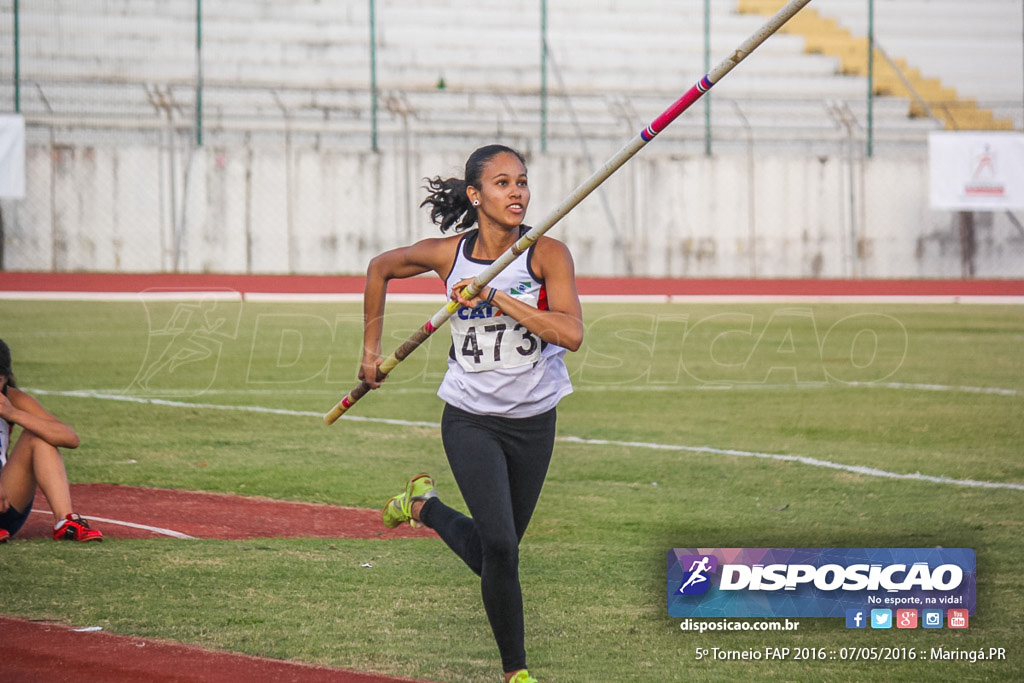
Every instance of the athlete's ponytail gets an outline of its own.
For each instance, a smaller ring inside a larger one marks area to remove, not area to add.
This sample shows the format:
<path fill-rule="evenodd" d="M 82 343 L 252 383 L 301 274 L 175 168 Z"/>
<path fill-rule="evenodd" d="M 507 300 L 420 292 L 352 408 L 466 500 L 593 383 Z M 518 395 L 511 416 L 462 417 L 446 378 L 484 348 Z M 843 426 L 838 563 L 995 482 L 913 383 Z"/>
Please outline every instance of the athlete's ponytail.
<path fill-rule="evenodd" d="M 431 205 L 430 214 L 432 222 L 439 226 L 442 234 L 454 225 L 456 232 L 460 232 L 473 226 L 477 219 L 477 212 L 470 202 L 466 194 L 467 185 L 466 181 L 456 178 L 442 179 L 438 176 L 432 179 L 428 179 L 426 188 L 429 193 L 427 197 L 420 206 Z"/>
<path fill-rule="evenodd" d="M 7 344 L 2 340 L 0 340 L 0 376 L 7 377 L 7 386 L 16 387 L 16 381 L 13 373 L 11 353 Z"/>

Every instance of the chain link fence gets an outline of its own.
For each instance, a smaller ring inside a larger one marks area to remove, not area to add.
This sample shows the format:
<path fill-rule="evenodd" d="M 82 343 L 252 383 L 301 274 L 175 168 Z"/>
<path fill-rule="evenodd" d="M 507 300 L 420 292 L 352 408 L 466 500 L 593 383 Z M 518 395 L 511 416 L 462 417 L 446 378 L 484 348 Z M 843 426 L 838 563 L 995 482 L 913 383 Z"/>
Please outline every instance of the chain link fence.
<path fill-rule="evenodd" d="M 628 21 L 637 7 L 613 0 L 544 2 L 513 8 L 497 2 L 362 0 L 272 2 L 268 0 L 0 0 L 0 72 L 15 75 L 0 91 L 0 110 L 22 114 L 26 123 L 26 196 L 0 200 L 0 267 L 12 270 L 73 271 L 291 273 L 360 273 L 372 254 L 435 234 L 419 205 L 425 176 L 457 174 L 472 148 L 498 140 L 526 152 L 535 186 L 530 216 L 536 221 L 630 138 L 765 20 L 763 16 L 738 12 L 744 3 L 644 3 L 659 19 L 653 26 Z M 928 208 L 927 136 L 943 122 L 920 111 L 921 96 L 869 95 L 868 81 L 827 54 L 806 54 L 803 36 L 781 32 L 572 213 L 556 236 L 570 243 L 581 274 L 676 277 L 1018 277 L 1024 275 L 1024 230 L 1014 213 L 979 213 L 969 217 Z M 977 77 L 971 97 L 1011 131 L 1024 128 L 1021 38 L 1005 27 L 1024 23 L 1019 2 L 988 0 L 968 9 L 960 3 L 931 3 L 989 45 L 960 61 L 999 61 L 1008 69 L 996 84 Z M 905 55 L 911 63 L 945 65 L 917 34 L 907 32 L 896 0 L 878 0 L 874 32 L 888 53 Z M 867 33 L 868 1 L 847 0 L 820 6 L 860 36 Z M 978 16 L 1003 17 L 998 36 Z"/>

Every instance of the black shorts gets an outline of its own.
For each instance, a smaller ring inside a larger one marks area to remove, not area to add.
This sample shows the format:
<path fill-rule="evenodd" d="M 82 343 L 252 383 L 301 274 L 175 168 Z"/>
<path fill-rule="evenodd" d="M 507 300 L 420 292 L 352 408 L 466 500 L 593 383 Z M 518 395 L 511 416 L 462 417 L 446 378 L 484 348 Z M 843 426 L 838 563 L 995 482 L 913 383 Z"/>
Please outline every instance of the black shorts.
<path fill-rule="evenodd" d="M 21 528 L 27 519 L 31 509 L 30 505 L 22 512 L 11 506 L 4 512 L 0 514 L 0 528 L 9 532 L 11 536 L 15 535 Z"/>

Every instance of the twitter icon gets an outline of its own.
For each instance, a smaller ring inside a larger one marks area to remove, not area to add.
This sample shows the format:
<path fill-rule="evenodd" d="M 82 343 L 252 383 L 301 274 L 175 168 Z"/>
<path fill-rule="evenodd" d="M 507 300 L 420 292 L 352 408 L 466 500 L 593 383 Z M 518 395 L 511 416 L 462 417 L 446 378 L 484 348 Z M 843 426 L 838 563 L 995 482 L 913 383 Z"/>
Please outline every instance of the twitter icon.
<path fill-rule="evenodd" d="M 892 611 L 889 609 L 871 609 L 871 627 L 877 629 L 892 629 Z"/>

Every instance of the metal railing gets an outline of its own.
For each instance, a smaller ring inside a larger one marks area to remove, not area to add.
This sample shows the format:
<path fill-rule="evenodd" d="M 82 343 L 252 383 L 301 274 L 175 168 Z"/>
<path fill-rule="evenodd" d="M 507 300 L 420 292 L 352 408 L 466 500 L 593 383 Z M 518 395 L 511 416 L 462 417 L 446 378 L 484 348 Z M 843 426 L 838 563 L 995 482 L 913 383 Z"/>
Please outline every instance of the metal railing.
<path fill-rule="evenodd" d="M 567 178 L 593 170 L 594 159 L 611 154 L 707 68 L 735 26 L 764 21 L 724 10 L 725 3 L 685 3 L 675 17 L 643 26 L 645 51 L 635 52 L 630 27 L 598 24 L 612 3 L 597 0 L 585 18 L 603 42 L 593 45 L 563 3 L 538 2 L 485 20 L 512 30 L 512 40 L 499 42 L 497 28 L 473 43 L 448 22 L 443 0 L 253 1 L 268 18 L 243 22 L 225 12 L 244 3 L 161 3 L 151 0 L 80 4 L 71 0 L 0 0 L 0 71 L 13 72 L 12 87 L 0 86 L 0 111 L 19 111 L 27 121 L 29 197 L 2 205 L 6 266 L 46 269 L 223 270 L 253 272 L 330 272 L 359 270 L 376 249 L 407 242 L 422 234 L 415 214 L 419 179 L 476 145 L 501 140 L 541 162 L 546 176 L 560 164 Z M 944 274 L 950 228 L 931 225 L 919 181 L 901 187 L 900 179 L 926 177 L 927 136 L 963 105 L 918 92 L 885 45 L 879 66 L 896 72 L 910 97 L 878 96 L 869 79 L 841 75 L 825 55 L 803 55 L 798 37 L 781 35 L 704 99 L 704 110 L 677 120 L 623 179 L 582 209 L 589 231 L 570 237 L 584 271 L 633 275 L 872 277 Z M 1017 272 L 1024 232 L 1012 214 L 977 222 L 982 245 L 999 244 L 998 253 L 980 254 L 977 274 Z M 913 223 L 899 228 L 922 237 L 892 265 L 890 236 L 877 232 L 896 214 Z M 1004 86 L 1000 97 L 977 102 L 1024 126 L 1024 99 Z M 784 216 L 779 209 L 805 203 L 817 203 L 814 216 Z M 797 190 L 779 203 L 776 181 L 789 173 Z M 86 10 L 117 5 L 121 13 L 96 20 Z M 781 65 L 797 64 L 801 74 L 777 81 Z M 809 225 L 796 237 L 784 231 L 803 219 Z M 502 2 L 484 3 L 484 12 L 501 12 Z M 338 225 L 364 225 L 358 237 Z M 424 32 L 450 30 L 426 43 Z M 408 8 L 423 25 L 409 27 Z M 333 189 L 314 185 L 333 178 Z M 460 62 L 471 53 L 480 64 Z"/>
<path fill-rule="evenodd" d="M 359 116 L 369 148 L 378 152 L 382 133 L 389 123 L 381 119 L 391 114 L 380 106 L 385 93 L 399 91 L 415 92 L 419 101 L 444 109 L 456 107 L 460 95 L 476 93 L 483 99 L 504 91 L 518 102 L 517 117 L 536 127 L 530 136 L 543 154 L 565 134 L 600 139 L 608 130 L 599 119 L 594 129 L 578 125 L 573 133 L 565 133 L 564 111 L 559 112 L 555 101 L 579 100 L 578 109 L 594 108 L 594 100 L 609 99 L 610 94 L 589 92 L 580 78 L 565 78 L 555 58 L 549 4 L 541 0 L 538 9 L 537 71 L 534 77 L 525 76 L 516 83 L 501 87 L 499 79 L 479 85 L 447 86 L 439 79 L 435 93 L 452 95 L 452 99 L 425 97 L 426 84 L 395 77 L 381 56 L 396 48 L 396 40 L 387 36 L 397 15 L 395 9 L 382 0 L 354 0 L 346 4 L 355 15 L 364 9 L 368 33 L 365 58 L 345 66 L 348 87 L 330 83 L 311 88 L 329 99 L 332 92 L 347 91 L 349 99 L 360 97 L 366 113 Z M 304 90 L 286 77 L 267 76 L 266 80 L 241 77 L 232 79 L 210 73 L 226 59 L 247 60 L 246 54 L 230 56 L 228 48 L 217 48 L 211 37 L 223 31 L 224 17 L 205 18 L 210 10 L 197 0 L 191 19 L 177 10 L 181 30 L 173 32 L 178 41 L 173 50 L 178 55 L 195 54 L 193 66 L 179 66 L 174 77 L 153 77 L 148 54 L 129 53 L 123 59 L 144 68 L 137 74 L 127 71 L 110 74 L 111 69 L 97 69 L 95 74 L 77 76 L 77 89 L 123 86 L 130 107 L 131 90 L 142 87 L 173 92 L 177 101 L 187 103 L 191 114 L 178 116 L 178 125 L 192 125 L 196 145 L 203 145 L 208 128 L 230 129 L 244 126 L 245 116 L 235 116 L 232 122 L 223 114 L 225 94 L 234 88 L 237 92 Z M 69 59 L 102 64 L 110 55 L 62 54 L 56 32 L 50 40 L 54 60 L 47 62 L 45 34 L 40 33 L 41 18 L 50 8 L 56 27 L 63 21 L 71 25 L 84 10 L 72 3 L 38 1 L 31 6 L 12 0 L 10 17 L 12 33 L 10 109 L 33 118 L 55 114 L 52 108 L 36 108 L 39 93 L 67 87 L 67 74 L 62 74 L 60 63 Z M 765 97 L 764 91 L 743 95 L 722 95 L 732 101 L 725 107 L 714 107 L 718 92 L 706 98 L 701 134 L 705 155 L 740 131 L 746 137 L 749 124 L 731 125 L 727 117 L 739 101 L 748 119 L 758 120 L 758 101 Z M 863 119 L 861 135 L 869 157 L 873 154 L 876 137 L 885 142 L 894 132 L 884 129 L 892 123 L 877 113 L 875 89 L 869 75 L 860 104 L 852 93 L 845 98 L 826 95 L 821 99 L 847 99 L 851 110 Z M 941 110 L 956 110 L 958 102 L 930 102 L 916 92 L 876 38 L 874 0 L 866 0 L 869 40 L 911 92 L 912 106 L 904 118 L 920 115 L 942 122 Z M 700 59 L 705 70 L 715 57 L 712 46 L 721 7 L 713 11 L 710 0 L 703 0 L 699 20 L 692 22 L 692 36 L 700 41 Z M 663 101 L 674 84 L 667 83 L 645 95 L 641 88 L 628 87 L 613 96 L 635 110 L 644 110 L 643 101 Z M 1021 101 L 1009 100 L 986 103 L 999 110 L 1013 112 L 1016 129 L 1024 126 L 1024 82 Z M 58 114 L 69 119 L 77 114 L 84 128 L 95 122 L 89 107 L 75 113 L 73 101 L 60 104 Z M 268 52 L 284 52 L 290 48 L 286 32 L 265 46 Z M 30 56 L 24 55 L 23 31 L 31 30 L 34 47 Z M 770 98 L 777 102 L 789 98 L 798 103 L 803 97 L 775 91 Z M 771 138 L 771 134 L 755 123 L 751 128 L 758 140 Z M 142 117 L 128 115 L 120 117 L 147 126 Z M 113 100 L 107 118 L 120 115 Z M 25 26 L 22 19 L 25 14 L 34 18 L 31 28 Z M 556 77 L 557 91 L 550 88 L 549 74 Z M 267 123 L 270 117 L 262 115 L 250 118 Z M 693 74 L 699 66 L 691 63 L 685 67 Z M 125 16 L 145 20 L 145 16 L 131 17 L 129 2 Z M 154 41 L 167 41 L 154 30 Z M 379 4 L 390 10 L 382 18 Z M 785 130 L 779 137 L 784 140 L 791 137 Z M 626 85 L 631 72 L 624 67 Z M 867 57 L 873 61 L 875 51 L 870 50 Z M 186 97 L 183 87 L 194 91 Z M 185 30 L 190 22 L 194 24 L 191 32 Z M 811 128 L 806 138 L 818 133 Z M 481 112 L 486 126 L 487 112 Z M 0 92 L 0 108 L 5 98 Z"/>

